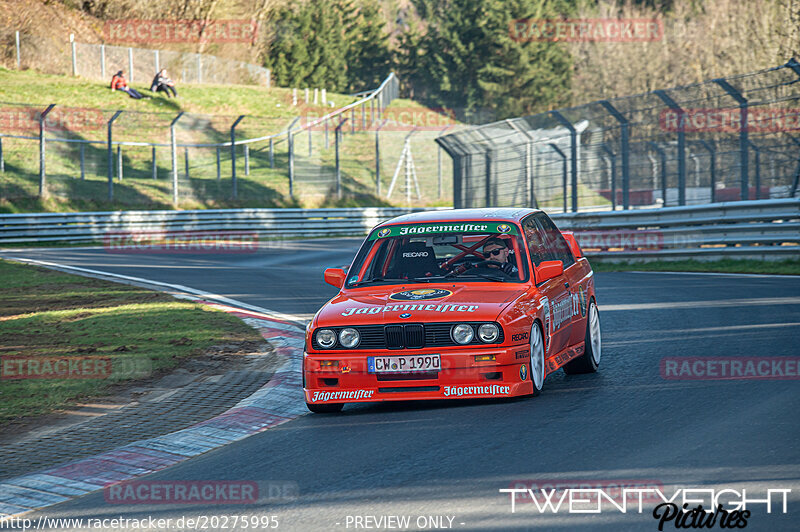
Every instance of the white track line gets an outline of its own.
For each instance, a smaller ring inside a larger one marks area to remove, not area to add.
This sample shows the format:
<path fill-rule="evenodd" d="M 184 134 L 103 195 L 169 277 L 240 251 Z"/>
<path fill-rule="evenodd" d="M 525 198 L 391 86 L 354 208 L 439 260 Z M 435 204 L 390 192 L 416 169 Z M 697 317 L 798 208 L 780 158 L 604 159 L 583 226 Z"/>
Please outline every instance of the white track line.
<path fill-rule="evenodd" d="M 29 263 L 67 272 L 73 272 L 90 276 L 149 288 L 153 287 L 157 290 L 169 293 L 174 296 L 185 299 L 187 293 L 194 296 L 215 301 L 229 305 L 262 313 L 275 319 L 294 323 L 304 328 L 307 322 L 300 315 L 287 314 L 252 305 L 220 295 L 181 285 L 167 283 L 91 269 L 65 265 L 52 262 L 25 258 L 7 257 L 6 260 Z M 173 294 L 170 290 L 178 292 Z"/>

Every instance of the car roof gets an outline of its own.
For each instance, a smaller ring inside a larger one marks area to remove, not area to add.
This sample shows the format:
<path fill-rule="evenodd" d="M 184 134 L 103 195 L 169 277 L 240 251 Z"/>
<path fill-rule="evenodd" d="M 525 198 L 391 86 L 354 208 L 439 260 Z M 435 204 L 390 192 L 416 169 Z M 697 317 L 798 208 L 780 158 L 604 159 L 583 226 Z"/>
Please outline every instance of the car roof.
<path fill-rule="evenodd" d="M 527 215 L 541 211 L 537 209 L 523 208 L 475 208 L 469 209 L 431 210 L 402 215 L 383 222 L 378 226 L 411 223 L 446 222 L 490 220 L 509 222 L 518 222 Z"/>

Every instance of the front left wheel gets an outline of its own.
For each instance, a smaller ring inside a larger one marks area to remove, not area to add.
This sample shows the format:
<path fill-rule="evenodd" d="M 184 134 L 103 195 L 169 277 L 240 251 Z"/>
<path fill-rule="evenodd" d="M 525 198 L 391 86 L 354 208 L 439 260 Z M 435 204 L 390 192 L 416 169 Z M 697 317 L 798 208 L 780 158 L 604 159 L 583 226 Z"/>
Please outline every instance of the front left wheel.
<path fill-rule="evenodd" d="M 335 413 L 339 412 L 343 409 L 344 403 L 315 404 L 306 403 L 307 407 L 311 412 L 316 413 Z"/>
<path fill-rule="evenodd" d="M 530 373 L 533 389 L 531 396 L 535 397 L 541 394 L 545 377 L 545 358 L 544 343 L 541 329 L 537 321 L 532 326 L 530 338 Z"/>

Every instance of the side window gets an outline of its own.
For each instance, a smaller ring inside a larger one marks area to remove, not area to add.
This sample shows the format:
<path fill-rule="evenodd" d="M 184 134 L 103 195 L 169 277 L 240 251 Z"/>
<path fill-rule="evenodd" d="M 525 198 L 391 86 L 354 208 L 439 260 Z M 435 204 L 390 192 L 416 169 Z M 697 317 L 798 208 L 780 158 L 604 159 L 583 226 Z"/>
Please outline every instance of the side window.
<path fill-rule="evenodd" d="M 540 227 L 536 222 L 532 215 L 523 221 L 522 225 L 531 259 L 534 265 L 538 266 L 542 261 L 555 260 L 552 256 L 546 242 L 545 236 Z"/>
<path fill-rule="evenodd" d="M 545 236 L 545 241 L 554 258 L 550 260 L 561 260 L 565 269 L 576 262 L 570 248 L 564 237 L 549 217 L 543 213 L 539 213 L 534 216 L 537 222 L 540 226 Z"/>

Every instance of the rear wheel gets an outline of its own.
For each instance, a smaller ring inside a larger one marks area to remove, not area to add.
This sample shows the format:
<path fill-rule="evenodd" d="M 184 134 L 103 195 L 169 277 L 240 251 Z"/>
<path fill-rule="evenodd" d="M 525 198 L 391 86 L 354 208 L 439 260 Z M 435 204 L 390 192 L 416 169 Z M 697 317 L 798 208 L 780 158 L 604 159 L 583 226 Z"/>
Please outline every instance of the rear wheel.
<path fill-rule="evenodd" d="M 594 300 L 591 300 L 588 312 L 587 326 L 585 336 L 585 347 L 584 354 L 580 357 L 570 362 L 563 367 L 566 374 L 577 374 L 592 373 L 597 371 L 600 361 L 602 352 L 600 323 L 598 310 Z"/>
<path fill-rule="evenodd" d="M 533 391 L 531 395 L 534 397 L 539 396 L 542 390 L 545 376 L 544 344 L 541 330 L 537 321 L 532 326 L 531 332 L 530 367 L 531 380 L 533 385 Z"/>
<path fill-rule="evenodd" d="M 344 403 L 315 404 L 306 403 L 307 407 L 311 412 L 316 413 L 335 413 L 339 412 L 343 409 Z"/>

